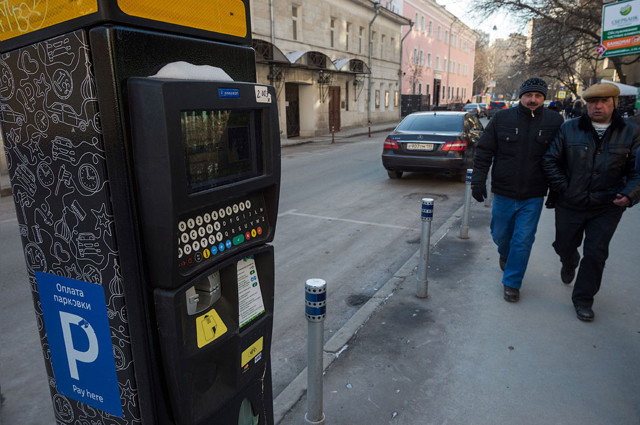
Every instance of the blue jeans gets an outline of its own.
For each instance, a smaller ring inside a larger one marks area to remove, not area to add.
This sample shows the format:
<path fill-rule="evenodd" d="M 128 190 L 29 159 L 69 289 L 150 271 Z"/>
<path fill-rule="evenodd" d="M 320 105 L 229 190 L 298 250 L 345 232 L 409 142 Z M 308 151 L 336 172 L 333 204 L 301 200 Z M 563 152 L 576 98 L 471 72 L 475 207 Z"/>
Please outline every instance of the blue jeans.
<path fill-rule="evenodd" d="M 543 205 L 544 197 L 518 200 L 498 195 L 494 195 L 492 210 L 491 229 L 492 238 L 496 244 L 500 256 L 507 259 L 502 281 L 504 285 L 517 289 L 521 287 L 523 278 L 526 270 Z"/>

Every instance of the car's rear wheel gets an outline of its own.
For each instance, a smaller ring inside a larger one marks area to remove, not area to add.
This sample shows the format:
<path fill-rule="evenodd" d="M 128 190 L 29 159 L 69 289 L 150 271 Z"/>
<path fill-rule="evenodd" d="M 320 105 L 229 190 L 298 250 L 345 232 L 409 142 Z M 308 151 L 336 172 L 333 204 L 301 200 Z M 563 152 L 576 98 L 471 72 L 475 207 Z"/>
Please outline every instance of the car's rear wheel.
<path fill-rule="evenodd" d="M 387 171 L 389 178 L 394 179 L 398 179 L 402 177 L 403 173 L 402 171 L 388 170 Z"/>

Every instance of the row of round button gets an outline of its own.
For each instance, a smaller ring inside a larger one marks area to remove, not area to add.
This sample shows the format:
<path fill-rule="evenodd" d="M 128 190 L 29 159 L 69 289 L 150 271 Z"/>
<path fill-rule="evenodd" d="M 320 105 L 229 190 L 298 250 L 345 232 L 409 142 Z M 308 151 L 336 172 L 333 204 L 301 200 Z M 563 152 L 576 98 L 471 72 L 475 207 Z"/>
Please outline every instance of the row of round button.
<path fill-rule="evenodd" d="M 178 258 L 181 258 L 185 255 L 189 255 L 193 252 L 196 256 L 196 261 L 201 261 L 203 254 L 206 259 L 211 255 L 215 255 L 219 252 L 223 252 L 225 249 L 229 249 L 234 245 L 238 245 L 243 242 L 252 238 L 262 235 L 262 226 L 248 231 L 243 235 L 234 236 L 233 241 L 228 239 L 224 242 L 221 234 L 219 234 L 220 238 L 218 239 L 219 243 L 216 246 L 216 238 L 213 235 L 208 238 L 204 238 L 200 241 L 196 241 L 189 245 L 186 245 L 182 248 L 178 248 Z M 198 252 L 201 248 L 205 250 L 203 253 Z"/>
<path fill-rule="evenodd" d="M 206 213 L 202 215 L 199 215 L 194 218 L 190 218 L 185 221 L 180 221 L 178 224 L 178 228 L 180 232 L 184 232 L 188 229 L 193 229 L 197 226 L 201 226 L 206 223 L 220 219 L 236 214 L 250 209 L 252 204 L 250 200 L 247 200 L 221 209 L 215 210 L 210 213 Z"/>

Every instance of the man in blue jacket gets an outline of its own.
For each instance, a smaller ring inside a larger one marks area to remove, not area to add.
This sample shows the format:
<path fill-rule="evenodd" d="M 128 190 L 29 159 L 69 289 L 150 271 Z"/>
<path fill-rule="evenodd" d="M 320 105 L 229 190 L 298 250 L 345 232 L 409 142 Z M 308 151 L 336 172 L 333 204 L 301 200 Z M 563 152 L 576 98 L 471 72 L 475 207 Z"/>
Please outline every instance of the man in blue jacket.
<path fill-rule="evenodd" d="M 559 194 L 555 209 L 556 237 L 553 246 L 562 263 L 561 280 L 569 285 L 575 277 L 575 268 L 579 268 L 572 295 L 572 299 L 578 319 L 591 322 L 595 316 L 592 309 L 595 294 L 599 291 L 610 242 L 624 211 L 640 200 L 640 174 L 634 167 L 640 143 L 640 127 L 623 119 L 616 108 L 619 89 L 615 84 L 601 82 L 590 87 L 582 94 L 587 103 L 587 114 L 564 123 L 543 159 L 543 166 L 552 190 Z M 584 237 L 583 256 L 581 262 L 578 250 Z"/>
<path fill-rule="evenodd" d="M 487 195 L 486 180 L 489 169 L 493 163 L 491 189 L 494 194 L 491 223 L 490 225 L 492 237 L 497 246 L 500 266 L 504 272 L 502 280 L 504 299 L 509 302 L 515 302 L 519 300 L 522 282 L 527 266 L 548 185 L 542 167 L 542 157 L 564 119 L 558 113 L 544 107 L 544 101 L 547 94 L 547 85 L 544 80 L 537 78 L 530 78 L 521 85 L 519 92 L 520 102 L 518 106 L 497 112 L 487 126 L 476 147 L 472 180 L 472 196 L 481 203 Z"/>

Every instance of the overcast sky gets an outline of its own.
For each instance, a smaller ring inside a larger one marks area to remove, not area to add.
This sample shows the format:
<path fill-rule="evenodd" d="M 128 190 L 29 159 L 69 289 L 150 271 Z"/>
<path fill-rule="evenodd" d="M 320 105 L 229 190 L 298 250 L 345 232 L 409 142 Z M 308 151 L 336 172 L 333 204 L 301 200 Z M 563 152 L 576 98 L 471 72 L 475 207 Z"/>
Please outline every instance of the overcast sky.
<path fill-rule="evenodd" d="M 469 27 L 489 33 L 492 40 L 495 38 L 507 38 L 510 33 L 517 32 L 524 33 L 524 29 L 521 29 L 516 25 L 505 15 L 494 16 L 483 22 L 478 22 L 476 17 L 471 12 L 471 8 L 467 5 L 472 4 L 473 0 L 437 0 L 440 5 L 446 6 L 447 10 L 454 14 L 464 22 Z M 493 26 L 496 26 L 497 30 L 492 32 Z"/>

